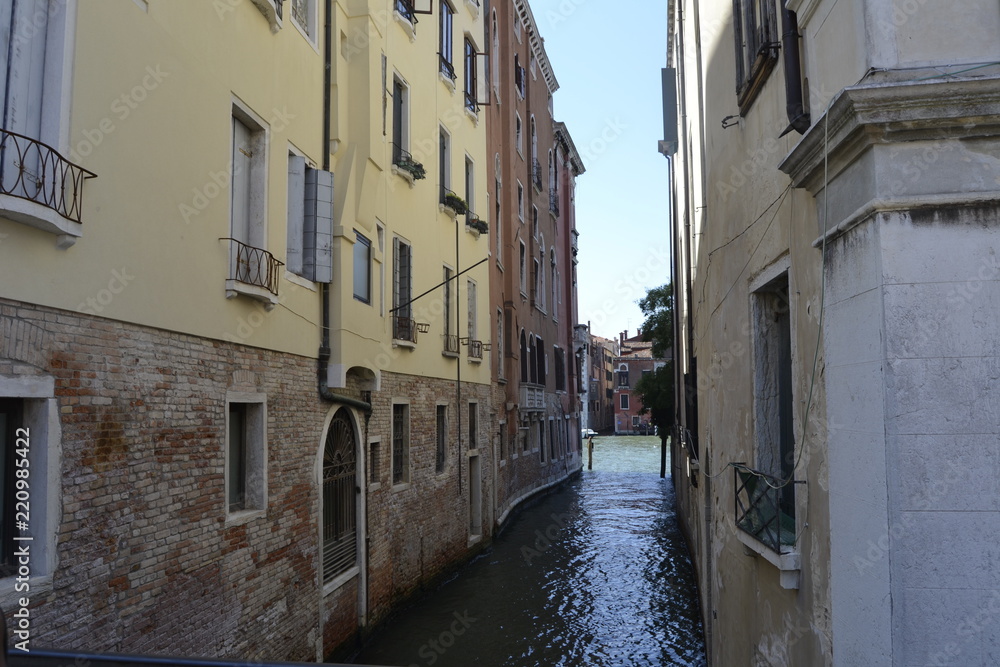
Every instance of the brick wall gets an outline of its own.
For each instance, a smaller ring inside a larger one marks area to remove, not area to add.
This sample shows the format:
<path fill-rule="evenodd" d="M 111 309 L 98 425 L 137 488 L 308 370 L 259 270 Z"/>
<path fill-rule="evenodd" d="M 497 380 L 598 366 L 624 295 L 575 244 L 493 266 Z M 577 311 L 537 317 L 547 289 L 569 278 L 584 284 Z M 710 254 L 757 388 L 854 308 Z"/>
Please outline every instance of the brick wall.
<path fill-rule="evenodd" d="M 53 377 L 62 437 L 32 444 L 61 451 L 57 560 L 49 590 L 34 588 L 31 611 L 34 645 L 116 652 L 299 659 L 314 659 L 318 628 L 316 463 L 322 427 L 329 407 L 318 401 L 314 360 L 0 300 L 0 375 L 16 378 Z M 267 512 L 243 524 L 227 527 L 224 485 L 226 393 L 234 388 L 267 394 Z"/>

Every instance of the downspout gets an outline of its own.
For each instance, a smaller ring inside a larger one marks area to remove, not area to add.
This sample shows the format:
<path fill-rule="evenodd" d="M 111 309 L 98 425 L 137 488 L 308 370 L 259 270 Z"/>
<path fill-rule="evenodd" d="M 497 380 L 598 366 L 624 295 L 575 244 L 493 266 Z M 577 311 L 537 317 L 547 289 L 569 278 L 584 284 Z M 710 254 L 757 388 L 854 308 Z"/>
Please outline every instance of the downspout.
<path fill-rule="evenodd" d="M 784 66 L 784 74 L 786 98 L 786 112 L 790 124 L 779 136 L 783 136 L 793 130 L 803 135 L 811 125 L 810 113 L 805 110 L 803 102 L 803 92 L 801 74 L 801 61 L 799 49 L 799 35 L 796 13 L 783 7 L 782 12 L 782 46 Z"/>
<path fill-rule="evenodd" d="M 366 401 L 333 392 L 329 389 L 327 368 L 331 357 L 329 288 L 327 283 L 319 283 L 319 294 L 321 305 L 321 344 L 318 354 L 318 389 L 320 397 L 323 401 L 342 404 L 360 410 L 364 415 L 364 441 L 361 448 L 362 471 L 367 469 L 366 463 L 368 427 L 372 411 L 370 400 Z M 331 166 L 330 153 L 331 133 L 330 128 L 332 104 L 331 96 L 332 76 L 332 18 L 333 4 L 332 0 L 325 0 L 324 43 L 324 57 L 322 133 L 322 169 L 329 172 Z M 364 596 L 362 613 L 358 623 L 363 627 L 367 624 L 368 602 L 368 588 L 366 582 L 359 593 Z M 320 592 L 319 616 L 320 633 L 319 644 L 323 647 L 323 621 L 322 568 L 320 568 L 319 578 Z M 365 502 L 365 547 L 362 551 L 362 559 L 366 559 L 368 553 L 367 542 L 369 538 L 369 514 L 367 502 Z M 367 579 L 367 562 L 361 563 L 362 577 Z M 359 486 L 356 492 L 359 496 L 362 490 Z"/>

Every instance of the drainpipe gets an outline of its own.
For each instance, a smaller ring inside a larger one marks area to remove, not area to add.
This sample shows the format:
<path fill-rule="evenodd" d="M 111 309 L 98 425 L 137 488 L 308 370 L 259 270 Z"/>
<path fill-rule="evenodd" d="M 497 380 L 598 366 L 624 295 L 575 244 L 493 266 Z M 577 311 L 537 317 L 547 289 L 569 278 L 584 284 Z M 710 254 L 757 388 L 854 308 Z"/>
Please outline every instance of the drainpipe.
<path fill-rule="evenodd" d="M 782 7 L 782 44 L 786 98 L 786 112 L 790 124 L 779 136 L 783 136 L 794 130 L 802 135 L 811 125 L 810 113 L 804 109 L 799 46 L 800 36 L 797 23 L 797 16 L 794 12 Z"/>
<path fill-rule="evenodd" d="M 318 354 L 318 392 L 323 401 L 342 404 L 362 411 L 365 419 L 364 437 L 365 441 L 361 449 L 362 472 L 367 469 L 366 463 L 368 426 L 372 411 L 371 402 L 332 392 L 328 387 L 327 368 L 331 356 L 330 339 L 330 313 L 328 284 L 320 283 L 319 293 L 321 304 L 321 344 Z M 331 97 L 332 75 L 332 18 L 333 4 L 332 0 L 325 0 L 323 102 L 322 127 L 322 167 L 324 171 L 330 171 L 330 127 L 332 103 Z M 365 582 L 360 593 L 365 598 L 359 601 L 363 607 L 359 624 L 363 626 L 367 625 L 368 604 L 368 588 Z M 323 649 L 323 598 L 321 594 L 319 609 L 319 644 Z M 365 501 L 365 539 L 367 543 L 369 533 L 369 509 Z M 362 577 L 367 579 L 367 563 L 362 563 Z M 323 585 L 321 567 L 319 577 L 320 592 Z M 364 548 L 362 558 L 367 558 L 368 549 Z M 357 491 L 360 496 L 361 490 L 360 486 Z"/>

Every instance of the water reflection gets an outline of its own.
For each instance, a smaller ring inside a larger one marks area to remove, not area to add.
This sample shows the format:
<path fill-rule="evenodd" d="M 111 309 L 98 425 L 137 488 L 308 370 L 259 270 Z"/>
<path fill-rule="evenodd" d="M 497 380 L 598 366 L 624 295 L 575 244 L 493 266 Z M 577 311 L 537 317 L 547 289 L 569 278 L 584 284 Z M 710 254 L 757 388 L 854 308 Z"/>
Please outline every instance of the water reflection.
<path fill-rule="evenodd" d="M 355 660 L 364 664 L 461 666 L 476 665 L 517 666 L 555 665 L 609 667 L 705 664 L 703 637 L 691 565 L 673 513 L 673 493 L 669 480 L 659 480 L 659 439 L 599 437 L 595 439 L 594 468 L 516 516 L 491 549 L 393 621 Z"/>

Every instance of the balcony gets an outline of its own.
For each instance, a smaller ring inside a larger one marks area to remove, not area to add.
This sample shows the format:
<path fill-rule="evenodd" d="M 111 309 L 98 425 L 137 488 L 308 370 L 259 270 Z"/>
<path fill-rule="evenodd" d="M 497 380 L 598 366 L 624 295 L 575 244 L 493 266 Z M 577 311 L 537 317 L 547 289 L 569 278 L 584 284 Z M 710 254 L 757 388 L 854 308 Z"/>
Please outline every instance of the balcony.
<path fill-rule="evenodd" d="M 459 340 L 457 335 L 445 334 L 443 337 L 443 348 L 442 353 L 448 356 L 458 356 L 459 352 Z"/>
<path fill-rule="evenodd" d="M 522 383 L 520 387 L 519 399 L 519 407 L 521 411 L 545 411 L 545 397 L 544 386 L 526 384 Z"/>
<path fill-rule="evenodd" d="M 426 178 L 426 171 L 423 164 L 413 159 L 412 155 L 398 144 L 393 142 L 392 147 L 392 171 L 410 182 L 411 186 L 415 180 L 420 180 Z"/>
<path fill-rule="evenodd" d="M 393 323 L 393 332 L 392 336 L 394 340 L 407 342 L 416 345 L 417 339 L 418 324 L 410 317 L 394 315 L 392 319 Z"/>
<path fill-rule="evenodd" d="M 559 214 L 559 208 L 558 193 L 552 192 L 554 193 L 550 193 L 549 202 L 549 209 L 552 214 L 558 216 Z"/>
<path fill-rule="evenodd" d="M 472 360 L 482 360 L 483 356 L 483 342 L 478 340 L 472 340 L 466 339 L 468 346 L 468 358 Z"/>
<path fill-rule="evenodd" d="M 471 113 L 477 116 L 480 110 L 480 105 L 476 97 L 475 93 L 468 90 L 464 92 L 465 104 L 465 108 Z"/>
<path fill-rule="evenodd" d="M 441 210 L 454 219 L 457 215 L 466 214 L 468 211 L 468 206 L 465 200 L 456 193 L 446 187 L 441 186 L 440 200 Z"/>
<path fill-rule="evenodd" d="M 265 302 L 265 310 L 271 310 L 277 303 L 280 268 L 285 264 L 277 260 L 268 251 L 248 245 L 234 238 L 221 238 L 230 242 L 230 271 L 229 278 L 226 282 L 227 298 L 232 298 L 240 294 Z"/>
<path fill-rule="evenodd" d="M 532 160 L 532 167 L 531 171 L 533 184 L 536 191 L 541 192 L 542 190 L 542 168 L 540 163 L 537 158 Z"/>
<path fill-rule="evenodd" d="M 51 147 L 39 141 L 5 130 L 0 130 L 0 216 L 58 235 L 57 245 L 62 248 L 70 247 L 82 233 L 83 184 L 87 179 L 96 178 L 95 174 L 67 160 Z"/>

